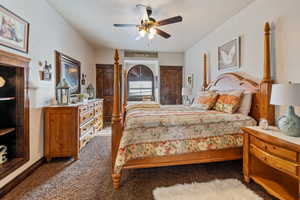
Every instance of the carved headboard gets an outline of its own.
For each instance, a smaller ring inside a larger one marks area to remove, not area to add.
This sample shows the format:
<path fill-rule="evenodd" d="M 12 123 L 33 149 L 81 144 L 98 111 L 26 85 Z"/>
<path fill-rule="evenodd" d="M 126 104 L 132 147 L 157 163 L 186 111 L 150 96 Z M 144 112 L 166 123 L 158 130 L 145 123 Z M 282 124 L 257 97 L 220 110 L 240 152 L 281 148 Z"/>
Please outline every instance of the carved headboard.
<path fill-rule="evenodd" d="M 250 114 L 249 115 L 255 119 L 257 121 L 259 121 L 260 117 L 260 110 L 259 106 L 260 102 L 260 89 L 259 84 L 251 80 L 245 78 L 235 73 L 226 73 L 221 75 L 220 75 L 216 80 L 209 84 L 209 86 L 205 89 L 210 90 L 224 90 L 239 89 L 250 92 L 253 94 L 252 98 L 252 102 Z"/>
<path fill-rule="evenodd" d="M 273 105 L 270 105 L 270 101 L 272 82 L 270 74 L 270 28 L 269 23 L 265 23 L 264 51 L 264 55 L 263 78 L 261 82 L 257 83 L 242 76 L 235 73 L 224 73 L 217 77 L 215 81 L 214 81 L 208 85 L 206 81 L 207 80 L 206 67 L 206 55 L 204 55 L 204 73 L 202 89 L 203 88 L 207 90 L 211 89 L 219 90 L 242 89 L 249 92 L 253 93 L 252 103 L 251 110 L 249 115 L 253 117 L 257 122 L 262 118 L 267 119 L 270 125 L 274 125 L 275 110 Z"/>

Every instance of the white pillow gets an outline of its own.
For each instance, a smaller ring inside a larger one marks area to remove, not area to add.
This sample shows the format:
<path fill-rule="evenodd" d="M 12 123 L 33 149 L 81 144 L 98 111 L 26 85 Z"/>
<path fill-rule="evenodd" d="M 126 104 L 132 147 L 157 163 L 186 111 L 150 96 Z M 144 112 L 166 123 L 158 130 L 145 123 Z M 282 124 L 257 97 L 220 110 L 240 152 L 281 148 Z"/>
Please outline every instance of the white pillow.
<path fill-rule="evenodd" d="M 247 92 L 247 91 L 243 93 L 243 95 L 240 106 L 237 112 L 235 113 L 245 114 L 243 115 L 248 115 L 250 113 L 252 101 L 252 94 L 251 92 Z"/>

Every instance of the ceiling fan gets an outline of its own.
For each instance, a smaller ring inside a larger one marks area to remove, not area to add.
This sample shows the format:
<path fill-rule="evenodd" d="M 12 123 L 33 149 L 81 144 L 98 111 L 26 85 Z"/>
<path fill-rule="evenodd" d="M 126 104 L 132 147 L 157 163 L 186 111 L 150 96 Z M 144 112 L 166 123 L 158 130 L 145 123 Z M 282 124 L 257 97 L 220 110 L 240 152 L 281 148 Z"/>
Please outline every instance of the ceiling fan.
<path fill-rule="evenodd" d="M 152 9 L 151 7 L 138 4 L 137 7 L 142 7 L 145 12 L 140 24 L 114 24 L 115 27 L 136 27 L 138 30 L 140 35 L 138 39 L 147 35 L 149 39 L 153 39 L 156 34 L 157 34 L 164 38 L 168 39 L 171 35 L 168 33 L 158 28 L 159 27 L 164 26 L 170 24 L 181 22 L 183 19 L 181 16 L 177 16 L 158 21 L 156 21 L 152 16 L 151 18 L 152 13 Z"/>

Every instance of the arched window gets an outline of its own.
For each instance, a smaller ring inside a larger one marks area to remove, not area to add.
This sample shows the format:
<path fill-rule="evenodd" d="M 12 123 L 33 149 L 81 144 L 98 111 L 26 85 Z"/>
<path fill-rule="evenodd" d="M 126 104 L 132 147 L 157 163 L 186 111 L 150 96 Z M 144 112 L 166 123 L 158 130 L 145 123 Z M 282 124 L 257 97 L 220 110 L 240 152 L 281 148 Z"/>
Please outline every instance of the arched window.
<path fill-rule="evenodd" d="M 129 70 L 127 76 L 127 91 L 128 100 L 131 101 L 142 101 L 144 97 L 150 98 L 154 101 L 155 100 L 154 95 L 154 77 L 152 71 L 147 66 L 143 65 L 136 65 Z"/>

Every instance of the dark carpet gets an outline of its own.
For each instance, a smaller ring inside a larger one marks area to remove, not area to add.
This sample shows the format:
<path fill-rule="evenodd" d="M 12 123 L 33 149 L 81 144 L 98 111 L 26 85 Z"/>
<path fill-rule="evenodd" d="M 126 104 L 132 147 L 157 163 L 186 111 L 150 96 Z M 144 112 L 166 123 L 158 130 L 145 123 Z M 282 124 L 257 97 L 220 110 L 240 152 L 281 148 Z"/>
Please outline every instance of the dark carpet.
<path fill-rule="evenodd" d="M 4 197 L 3 200 L 70 200 L 152 200 L 152 190 L 157 187 L 166 186 L 170 186 L 176 184 L 198 182 L 205 182 L 217 179 L 235 178 L 242 180 L 242 161 L 231 161 L 216 163 L 157 168 L 129 170 L 123 172 L 121 189 L 118 191 L 113 191 L 111 180 L 110 141 L 110 137 L 104 136 L 96 136 L 83 150 L 80 156 L 80 160 L 76 161 L 69 159 L 57 159 L 43 165 L 24 181 Z M 274 199 L 270 196 L 259 186 L 253 182 L 245 185 L 265 199 L 269 200 Z"/>

